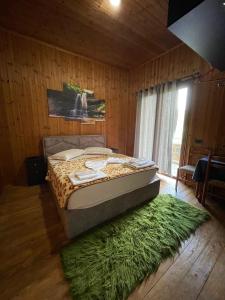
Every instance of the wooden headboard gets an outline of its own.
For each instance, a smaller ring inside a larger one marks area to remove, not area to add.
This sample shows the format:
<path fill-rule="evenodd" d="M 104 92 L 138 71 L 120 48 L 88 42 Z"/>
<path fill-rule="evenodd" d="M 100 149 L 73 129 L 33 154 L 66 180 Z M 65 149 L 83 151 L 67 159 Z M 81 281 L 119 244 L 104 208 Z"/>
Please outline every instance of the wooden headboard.
<path fill-rule="evenodd" d="M 61 151 L 68 150 L 74 148 L 79 149 L 83 149 L 87 147 L 105 147 L 106 145 L 105 137 L 102 135 L 72 135 L 68 136 L 48 136 L 43 138 L 43 147 L 44 155 L 47 159 L 48 156 L 52 155 Z"/>

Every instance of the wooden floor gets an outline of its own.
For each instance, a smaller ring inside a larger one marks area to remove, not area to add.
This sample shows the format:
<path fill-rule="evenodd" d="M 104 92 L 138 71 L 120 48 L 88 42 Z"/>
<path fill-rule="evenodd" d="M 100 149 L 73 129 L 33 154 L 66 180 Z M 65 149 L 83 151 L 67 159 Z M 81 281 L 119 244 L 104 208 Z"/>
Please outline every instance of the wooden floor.
<path fill-rule="evenodd" d="M 68 283 L 64 280 L 58 253 L 60 248 L 67 242 L 48 188 L 36 186 L 34 187 L 7 187 L 0 198 L 0 299 L 42 300 L 47 299 L 70 299 Z M 169 259 L 163 262 L 156 273 L 152 275 L 144 282 L 130 295 L 129 300 L 144 299 L 170 300 L 175 299 L 199 299 L 203 300 L 225 299 L 225 202 L 209 200 L 207 208 L 213 215 L 212 219 L 199 228 L 182 246 L 179 252 L 173 259 Z M 177 196 L 187 202 L 200 206 L 191 189 L 180 184 Z M 161 193 L 170 193 L 175 195 L 174 186 L 174 180 L 162 176 L 161 187 Z"/>

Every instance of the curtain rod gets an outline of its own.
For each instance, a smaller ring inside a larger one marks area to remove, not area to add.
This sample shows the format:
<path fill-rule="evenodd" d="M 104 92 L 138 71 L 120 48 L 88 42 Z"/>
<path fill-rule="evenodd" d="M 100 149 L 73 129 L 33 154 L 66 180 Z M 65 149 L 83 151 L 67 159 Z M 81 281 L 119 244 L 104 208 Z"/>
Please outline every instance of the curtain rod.
<path fill-rule="evenodd" d="M 221 78 L 214 79 L 204 80 L 200 80 L 207 76 L 211 74 L 209 73 L 213 73 L 215 70 L 215 68 L 211 67 L 206 73 L 201 75 L 198 82 L 196 83 L 203 83 L 214 82 L 218 82 L 217 86 L 219 87 L 221 86 L 225 86 L 225 77 Z"/>
<path fill-rule="evenodd" d="M 220 86 L 225 86 L 225 76 L 224 78 L 216 79 L 214 79 L 203 81 L 200 80 L 198 83 L 206 83 L 213 82 L 217 82 L 219 83 L 216 85 Z"/>
<path fill-rule="evenodd" d="M 203 78 L 210 73 L 214 71 L 214 69 L 212 68 L 205 74 L 201 75 L 200 72 L 194 72 L 193 74 L 182 77 L 176 80 L 174 80 L 179 82 L 191 80 L 197 81 L 193 83 L 205 83 L 214 82 L 218 82 L 217 85 L 219 87 L 225 87 L 225 77 L 217 79 L 212 79 L 204 81 L 200 79 Z M 167 82 L 169 83 L 174 82 L 171 80 L 168 81 L 159 83 L 154 86 L 150 86 L 149 88 L 142 89 L 136 92 L 137 93 L 141 92 L 142 91 L 148 91 L 148 90 L 158 86 Z"/>
<path fill-rule="evenodd" d="M 194 72 L 193 74 L 189 75 L 187 75 L 178 79 L 174 80 L 174 81 L 182 82 L 183 81 L 187 81 L 193 79 L 191 80 L 195 80 L 201 77 L 201 76 L 200 72 Z M 151 86 L 148 88 L 142 89 L 138 91 L 135 92 L 138 93 L 141 91 L 147 91 L 152 88 L 156 87 L 162 84 L 168 83 L 172 83 L 173 81 L 173 80 L 169 80 L 167 81 L 161 82 L 153 86 Z"/>

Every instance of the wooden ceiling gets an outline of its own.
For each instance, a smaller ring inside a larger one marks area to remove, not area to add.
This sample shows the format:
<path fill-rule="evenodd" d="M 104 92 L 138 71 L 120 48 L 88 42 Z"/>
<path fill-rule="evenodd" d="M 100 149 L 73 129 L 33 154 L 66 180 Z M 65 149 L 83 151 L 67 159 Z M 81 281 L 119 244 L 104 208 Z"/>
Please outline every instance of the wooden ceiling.
<path fill-rule="evenodd" d="M 0 19 L 0 26 L 57 46 L 76 53 L 96 59 L 100 61 L 128 68 L 134 67 L 161 54 L 178 45 L 181 42 L 166 29 L 167 18 L 168 0 L 121 0 L 122 3 L 120 7 L 116 9 L 109 4 L 109 0 L 1 0 Z"/>

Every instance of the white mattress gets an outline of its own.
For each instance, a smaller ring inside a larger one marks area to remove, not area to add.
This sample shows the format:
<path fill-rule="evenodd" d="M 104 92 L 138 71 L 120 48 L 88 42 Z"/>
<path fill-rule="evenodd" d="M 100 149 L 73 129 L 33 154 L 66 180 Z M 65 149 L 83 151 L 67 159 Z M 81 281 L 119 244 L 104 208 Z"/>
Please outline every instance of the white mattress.
<path fill-rule="evenodd" d="M 74 192 L 69 198 L 68 203 L 67 209 L 71 210 L 74 209 L 83 209 L 95 206 L 104 202 L 110 200 L 119 196 L 133 191 L 137 189 L 145 186 L 154 180 L 156 174 L 157 168 L 152 169 L 148 170 L 138 173 L 136 173 L 104 182 L 92 185 L 82 188 Z"/>

